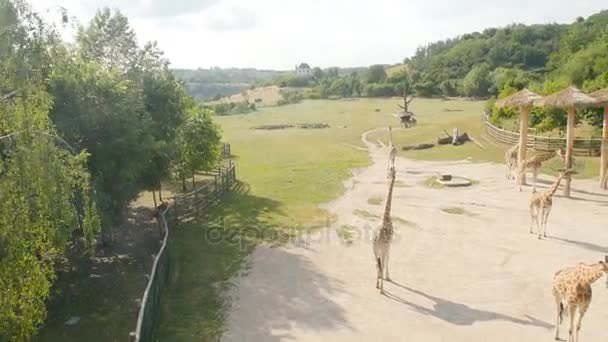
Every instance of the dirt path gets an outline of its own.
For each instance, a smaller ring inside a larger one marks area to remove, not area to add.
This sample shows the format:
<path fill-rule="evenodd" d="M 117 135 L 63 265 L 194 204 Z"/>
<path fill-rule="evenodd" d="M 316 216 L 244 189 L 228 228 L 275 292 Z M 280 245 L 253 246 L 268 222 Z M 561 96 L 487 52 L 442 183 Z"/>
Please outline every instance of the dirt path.
<path fill-rule="evenodd" d="M 396 218 L 396 239 L 391 250 L 390 269 L 394 283 L 386 283 L 387 296 L 381 296 L 375 288 L 375 271 L 369 234 L 377 219 L 354 215 L 354 210 L 363 210 L 373 215 L 380 215 L 383 206 L 367 204 L 370 197 L 384 196 L 386 189 L 386 151 L 367 140 L 365 134 L 362 139 L 369 149 L 373 164 L 355 175 L 347 184 L 348 192 L 325 207 L 339 217 L 336 224 L 285 248 L 260 247 L 251 255 L 249 272 L 240 278 L 232 293 L 233 301 L 223 341 L 451 341 L 549 341 L 553 339 L 554 309 L 551 287 L 552 276 L 561 266 L 600 260 L 608 250 L 608 230 L 605 223 L 608 210 L 608 193 L 596 194 L 596 181 L 573 181 L 575 199 L 555 198 L 548 229 L 549 239 L 540 241 L 528 233 L 529 219 L 527 204 L 530 188 L 519 194 L 512 183 L 505 180 L 504 166 L 490 163 L 474 164 L 466 162 L 427 162 L 397 159 L 397 183 L 393 203 L 393 214 Z M 603 279 L 595 283 L 593 304 L 583 322 L 581 337 L 584 341 L 608 340 L 608 296 Z M 479 184 L 463 189 L 430 189 L 421 184 L 439 171 L 478 180 Z M 350 245 L 343 242 L 335 232 L 343 225 L 353 225 L 357 230 L 354 243 Z M 444 212 L 442 208 L 458 208 L 466 211 L 461 216 Z M 562 337 L 567 335 L 567 326 L 562 327 Z M 545 175 L 543 182 L 552 181 Z"/>

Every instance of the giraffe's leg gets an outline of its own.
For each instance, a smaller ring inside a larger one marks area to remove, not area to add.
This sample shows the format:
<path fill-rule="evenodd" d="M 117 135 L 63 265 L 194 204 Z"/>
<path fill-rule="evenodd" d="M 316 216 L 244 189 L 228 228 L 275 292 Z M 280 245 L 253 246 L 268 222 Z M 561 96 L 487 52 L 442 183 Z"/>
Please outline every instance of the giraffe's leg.
<path fill-rule="evenodd" d="M 543 218 L 543 235 L 546 239 L 547 235 L 546 233 L 547 229 L 547 224 L 549 215 L 551 211 L 551 205 L 549 205 L 545 208 Z"/>
<path fill-rule="evenodd" d="M 539 169 L 538 168 L 534 168 L 533 171 L 533 190 L 535 193 L 536 189 L 537 179 Z"/>
<path fill-rule="evenodd" d="M 380 257 L 376 257 L 377 276 L 376 277 L 376 288 L 379 289 L 380 289 L 380 283 L 382 276 L 382 262 Z"/>
<path fill-rule="evenodd" d="M 559 295 L 554 294 L 557 310 L 556 320 L 555 329 L 555 340 L 559 340 L 559 326 L 561 325 L 562 321 L 562 312 L 564 308 Z"/>
<path fill-rule="evenodd" d="M 385 261 L 384 266 L 386 275 L 385 279 L 388 281 L 392 281 L 391 280 L 389 272 L 389 262 L 390 252 L 390 248 L 387 248 L 385 256 Z"/>
<path fill-rule="evenodd" d="M 568 342 L 574 342 L 574 336 L 573 332 L 574 326 L 574 316 L 576 312 L 577 305 L 573 304 L 574 303 L 569 303 L 568 308 L 568 315 L 570 320 L 569 333 Z"/>
<path fill-rule="evenodd" d="M 544 216 L 545 208 L 544 208 L 541 203 L 540 207 L 537 207 L 537 211 L 536 218 L 537 229 L 538 239 L 541 239 L 541 235 L 542 221 Z"/>
<path fill-rule="evenodd" d="M 529 208 L 530 212 L 531 221 L 530 224 L 530 229 L 529 231 L 531 235 L 533 232 L 533 226 L 537 217 L 538 213 L 536 209 L 536 205 L 533 203 L 531 203 Z"/>
<path fill-rule="evenodd" d="M 576 327 L 576 342 L 580 341 L 579 340 L 579 334 L 581 327 L 581 322 L 588 308 L 589 304 L 590 303 L 586 303 L 579 306 L 579 314 L 578 321 Z"/>

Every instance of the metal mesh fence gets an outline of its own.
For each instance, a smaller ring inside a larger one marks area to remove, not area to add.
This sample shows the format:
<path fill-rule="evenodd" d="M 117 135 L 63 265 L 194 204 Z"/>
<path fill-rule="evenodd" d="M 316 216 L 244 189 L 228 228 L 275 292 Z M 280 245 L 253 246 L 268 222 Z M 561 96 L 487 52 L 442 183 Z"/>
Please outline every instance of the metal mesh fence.
<path fill-rule="evenodd" d="M 173 203 L 159 216 L 160 223 L 164 231 L 164 236 L 162 244 L 154 261 L 150 277 L 142 299 L 140 310 L 138 316 L 136 330 L 130 333 L 130 342 L 148 342 L 155 341 L 158 331 L 160 316 L 162 293 L 169 280 L 170 274 L 170 251 L 169 244 L 172 230 L 177 227 L 179 223 L 194 217 L 210 206 L 219 202 L 220 196 L 231 189 L 236 180 L 236 168 L 234 162 L 229 161 L 225 166 L 219 169 L 212 182 L 189 193 L 175 198 Z"/>

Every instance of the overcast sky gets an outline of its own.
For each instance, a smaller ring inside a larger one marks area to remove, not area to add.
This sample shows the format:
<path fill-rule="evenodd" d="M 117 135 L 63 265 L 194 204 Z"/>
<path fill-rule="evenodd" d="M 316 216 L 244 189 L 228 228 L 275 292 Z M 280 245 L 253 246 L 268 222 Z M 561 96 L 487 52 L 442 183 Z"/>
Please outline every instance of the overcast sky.
<path fill-rule="evenodd" d="M 290 69 L 298 62 L 307 62 L 314 66 L 362 66 L 385 63 L 390 64 L 397 63 L 412 55 L 418 46 L 437 40 L 490 27 L 503 26 L 516 22 L 529 24 L 553 22 L 570 23 L 580 16 L 585 17 L 608 7 L 607 0 L 340 0 L 121 0 L 30 0 L 36 10 L 46 13 L 51 18 L 57 11 L 57 6 L 61 5 L 82 22 L 88 22 L 98 8 L 106 6 L 119 9 L 129 17 L 141 43 L 155 39 L 171 61 L 173 67 L 187 68 L 208 67 L 251 67 L 271 69 Z"/>

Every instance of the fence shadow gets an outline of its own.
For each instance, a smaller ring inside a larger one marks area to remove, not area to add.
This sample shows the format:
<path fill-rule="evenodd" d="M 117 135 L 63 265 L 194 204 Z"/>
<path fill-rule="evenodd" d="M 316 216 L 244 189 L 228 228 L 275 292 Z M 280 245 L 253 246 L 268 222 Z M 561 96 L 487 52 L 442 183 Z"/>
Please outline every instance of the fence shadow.
<path fill-rule="evenodd" d="M 423 297 L 434 302 L 432 309 L 421 306 L 410 302 L 389 292 L 386 292 L 386 297 L 409 307 L 420 314 L 432 316 L 455 325 L 464 325 L 468 326 L 478 322 L 500 320 L 522 325 L 529 325 L 549 329 L 553 327 L 553 325 L 526 315 L 526 319 L 522 319 L 490 311 L 476 309 L 464 304 L 433 296 L 398 283 L 392 282 L 392 284 L 400 288 L 409 292 Z"/>

